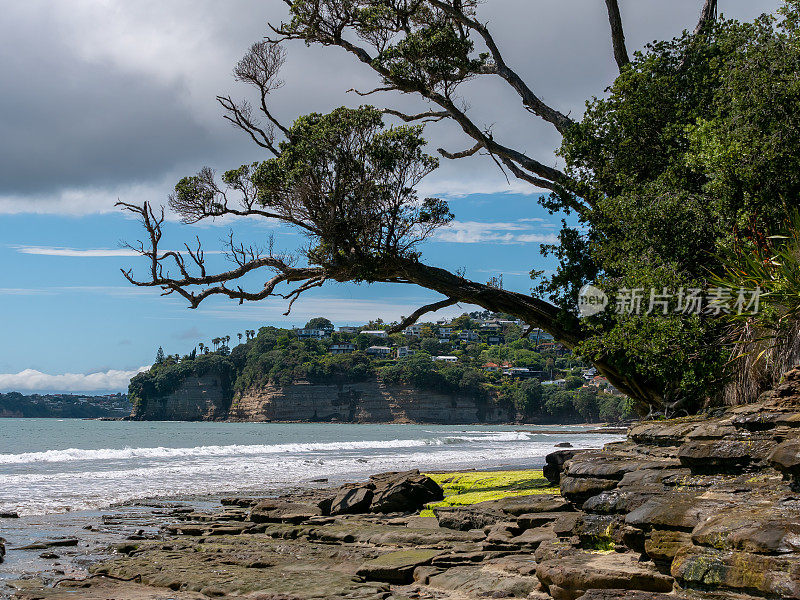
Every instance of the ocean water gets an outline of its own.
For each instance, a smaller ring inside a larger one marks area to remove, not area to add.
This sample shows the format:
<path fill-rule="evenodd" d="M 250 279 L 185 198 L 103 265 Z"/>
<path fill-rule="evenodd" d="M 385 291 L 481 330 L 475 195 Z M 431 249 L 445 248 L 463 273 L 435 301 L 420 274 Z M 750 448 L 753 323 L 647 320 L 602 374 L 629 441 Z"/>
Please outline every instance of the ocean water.
<path fill-rule="evenodd" d="M 593 448 L 620 439 L 619 435 L 589 433 L 587 428 L 576 426 L 473 426 L 156 422 L 129 422 L 41 419 L 0 419 L 0 510 L 16 510 L 22 515 L 37 515 L 104 508 L 117 503 L 146 498 L 174 498 L 235 493 L 275 493 L 308 485 L 324 477 L 332 484 L 383 471 L 412 469 L 431 470 L 513 467 L 539 468 L 558 442 L 568 441 L 576 448 Z"/>

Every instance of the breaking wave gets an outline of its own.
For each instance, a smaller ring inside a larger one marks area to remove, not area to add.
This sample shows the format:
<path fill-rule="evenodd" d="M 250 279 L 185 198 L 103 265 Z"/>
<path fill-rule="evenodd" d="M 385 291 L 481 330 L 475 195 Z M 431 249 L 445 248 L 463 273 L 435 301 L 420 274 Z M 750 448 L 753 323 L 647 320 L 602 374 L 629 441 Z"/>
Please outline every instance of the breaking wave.
<path fill-rule="evenodd" d="M 464 435 L 417 439 L 401 439 L 366 441 L 292 443 L 267 445 L 230 445 L 202 446 L 182 448 L 152 447 L 89 449 L 81 449 L 75 448 L 15 454 L 0 454 L 0 464 L 52 463 L 86 461 L 115 461 L 135 459 L 159 459 L 217 457 L 255 456 L 286 453 L 297 454 L 323 452 L 340 452 L 411 448 L 429 446 L 465 445 L 475 443 L 512 442 L 530 440 L 530 434 L 522 432 L 468 432 Z"/>

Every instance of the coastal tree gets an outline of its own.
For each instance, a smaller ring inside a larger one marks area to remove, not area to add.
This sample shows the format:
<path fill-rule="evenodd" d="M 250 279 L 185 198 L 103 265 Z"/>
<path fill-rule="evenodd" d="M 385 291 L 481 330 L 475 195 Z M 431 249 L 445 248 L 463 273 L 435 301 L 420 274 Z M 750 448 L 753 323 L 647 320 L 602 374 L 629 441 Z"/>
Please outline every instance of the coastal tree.
<path fill-rule="evenodd" d="M 324 329 L 333 330 L 334 326 L 330 320 L 324 317 L 316 317 L 311 319 L 306 323 L 305 328 L 308 329 Z"/>
<path fill-rule="evenodd" d="M 330 282 L 410 283 L 441 293 L 441 300 L 416 310 L 393 329 L 400 331 L 427 313 L 463 302 L 521 319 L 528 327 L 545 329 L 564 345 L 587 356 L 610 382 L 633 399 L 639 411 L 696 410 L 724 381 L 724 324 L 712 315 L 654 314 L 618 315 L 607 312 L 589 319 L 577 318 L 577 292 L 586 282 L 600 281 L 612 296 L 630 288 L 707 287 L 709 274 L 722 269 L 715 252 L 736 243 L 748 251 L 780 221 L 785 204 L 797 201 L 795 126 L 799 108 L 796 82 L 800 1 L 786 1 L 781 17 L 766 16 L 747 24 L 717 18 L 717 0 L 704 0 L 697 24 L 672 41 L 655 43 L 632 55 L 628 52 L 618 0 L 606 0 L 613 54 L 620 73 L 604 98 L 591 100 L 581 121 L 542 101 L 544 84 L 530 85 L 509 63 L 478 10 L 479 0 L 287 0 L 288 20 L 271 26 L 270 39 L 255 43 L 233 71 L 236 79 L 255 88 L 255 103 L 218 96 L 227 120 L 244 132 L 269 158 L 216 175 L 209 167 L 178 182 L 168 204 L 187 224 L 229 215 L 274 219 L 305 234 L 309 244 L 292 256 L 275 252 L 273 245 L 247 246 L 230 239 L 228 254 L 233 264 L 228 271 L 209 273 L 200 246 L 180 252 L 160 250 L 164 212 L 148 203 L 120 205 L 140 217 L 149 238 L 133 247 L 150 261 L 145 279 L 123 270 L 129 282 L 181 295 L 193 309 L 215 294 L 243 302 L 278 297 L 288 300 L 288 311 L 301 294 Z M 496 282 L 480 283 L 422 261 L 421 244 L 454 217 L 441 199 L 417 197 L 416 186 L 438 166 L 438 159 L 425 152 L 424 124 L 443 120 L 455 122 L 469 142 L 466 150 L 437 150 L 446 161 L 485 155 L 509 175 L 550 193 L 539 200 L 549 211 L 574 215 L 580 224 L 562 229 L 559 244 L 544 249 L 560 263 L 556 274 L 543 280 L 539 272 L 533 293 L 506 290 Z M 412 94 L 428 102 L 429 110 L 409 115 L 390 107 L 363 106 L 301 116 L 288 125 L 270 109 L 270 95 L 280 88 L 286 45 L 293 41 L 342 50 L 374 71 L 380 85 L 357 93 L 365 97 L 388 92 Z M 532 118 L 544 121 L 564 138 L 559 152 L 567 166 L 559 170 L 506 144 L 472 116 L 461 84 L 477 78 L 495 78 L 511 88 Z M 270 280 L 254 290 L 244 286 L 248 274 L 271 270 Z M 762 114 L 754 89 L 771 99 Z M 753 162 L 736 164 L 743 152 Z"/>

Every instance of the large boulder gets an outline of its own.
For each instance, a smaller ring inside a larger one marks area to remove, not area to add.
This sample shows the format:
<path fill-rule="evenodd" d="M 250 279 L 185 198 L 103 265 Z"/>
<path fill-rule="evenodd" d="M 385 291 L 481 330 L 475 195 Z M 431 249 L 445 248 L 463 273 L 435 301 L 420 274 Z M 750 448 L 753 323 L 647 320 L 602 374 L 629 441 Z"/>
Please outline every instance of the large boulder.
<path fill-rule="evenodd" d="M 368 512 L 373 499 L 374 493 L 371 485 L 364 485 L 355 487 L 342 487 L 334 497 L 330 507 L 330 515 L 351 514 L 355 514 Z"/>
<path fill-rule="evenodd" d="M 791 481 L 796 491 L 800 490 L 800 439 L 793 439 L 779 444 L 770 455 L 768 459 L 771 466 L 782 473 L 786 479 Z"/>
<path fill-rule="evenodd" d="M 582 450 L 559 450 L 545 456 L 545 460 L 546 464 L 543 468 L 543 475 L 554 485 L 559 485 L 561 474 L 565 463 Z"/>
<path fill-rule="evenodd" d="M 423 508 L 425 504 L 443 499 L 443 490 L 434 480 L 414 470 L 406 472 L 382 474 L 370 478 L 375 487 L 369 511 L 376 513 L 407 512 L 415 512 Z"/>
<path fill-rule="evenodd" d="M 612 479 L 604 479 L 592 477 L 574 477 L 566 475 L 562 475 L 560 485 L 560 490 L 562 495 L 569 500 L 580 506 L 590 498 L 605 491 L 613 489 L 617 486 L 618 482 Z"/>

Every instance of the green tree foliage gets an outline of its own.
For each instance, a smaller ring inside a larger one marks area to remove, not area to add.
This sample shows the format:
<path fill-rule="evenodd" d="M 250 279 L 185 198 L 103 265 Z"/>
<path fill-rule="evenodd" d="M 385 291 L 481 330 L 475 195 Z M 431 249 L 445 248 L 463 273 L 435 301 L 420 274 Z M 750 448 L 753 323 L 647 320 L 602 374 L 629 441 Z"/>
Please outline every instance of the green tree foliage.
<path fill-rule="evenodd" d="M 748 253 L 762 247 L 798 200 L 800 188 L 800 112 L 798 87 L 800 3 L 787 0 L 780 14 L 745 23 L 705 18 L 694 33 L 647 46 L 628 62 L 619 20 L 610 14 L 620 74 L 602 98 L 592 99 L 579 123 L 541 100 L 506 60 L 473 0 L 286 0 L 288 19 L 271 30 L 278 39 L 256 43 L 235 68 L 236 78 L 255 88 L 256 103 L 237 103 L 227 96 L 218 98 L 230 120 L 272 157 L 224 173 L 219 184 L 210 168 L 178 182 L 170 206 L 190 223 L 232 214 L 276 219 L 303 232 L 309 240 L 295 258 L 230 244 L 234 266 L 227 272 L 210 274 L 197 253 L 179 254 L 141 247 L 150 264 L 144 282 L 125 272 L 131 282 L 181 294 L 193 308 L 213 294 L 248 302 L 278 295 L 293 302 L 302 293 L 331 281 L 410 282 L 440 293 L 445 299 L 420 309 L 416 315 L 464 301 L 544 329 L 589 360 L 618 388 L 635 399 L 637 411 L 694 412 L 716 396 L 726 380 L 730 355 L 725 320 L 714 314 L 684 315 L 669 305 L 669 313 L 626 315 L 609 311 L 588 319 L 577 318 L 577 291 L 587 282 L 597 282 L 616 302 L 626 289 L 704 289 L 723 269 L 718 253 L 729 248 Z M 544 249 L 560 263 L 555 275 L 539 282 L 531 295 L 475 281 L 422 262 L 421 242 L 454 217 L 444 201 L 418 198 L 415 188 L 438 164 L 426 152 L 421 124 L 386 125 L 387 113 L 412 124 L 449 118 L 465 133 L 472 149 L 439 153 L 451 159 L 486 153 L 518 179 L 553 192 L 541 202 L 554 212 L 576 214 L 577 226 L 563 226 L 558 244 Z M 279 87 L 284 44 L 293 41 L 346 51 L 381 78 L 381 89 L 416 95 L 434 107 L 418 116 L 366 106 L 300 116 L 286 127 L 269 111 L 269 95 Z M 484 124 L 473 122 L 463 84 L 479 76 L 509 84 L 527 110 L 561 134 L 562 171 L 503 144 Z M 146 205 L 122 205 L 140 217 L 153 244 L 158 246 L 164 217 Z M 242 279 L 262 268 L 275 273 L 261 289 L 245 290 Z M 293 378 L 305 363 L 292 360 L 280 372 Z M 556 412 L 566 402 L 564 389 L 547 400 Z M 274 291 L 284 283 L 297 286 L 285 294 Z M 542 367 L 551 373 L 557 368 L 551 356 Z M 501 359 L 512 350 L 505 346 L 494 358 Z M 512 330 L 508 340 L 517 343 L 520 331 Z"/>
<path fill-rule="evenodd" d="M 315 317 L 308 321 L 305 326 L 306 329 L 322 329 L 333 330 L 334 328 L 332 323 L 329 319 L 322 317 Z"/>
<path fill-rule="evenodd" d="M 800 156 L 796 151 L 800 136 L 800 89 L 797 77 L 800 60 L 796 2 L 786 4 L 783 22 L 765 15 L 752 23 L 720 21 L 699 38 L 686 34 L 672 41 L 654 43 L 638 54 L 610 88 L 608 96 L 588 103 L 584 119 L 566 134 L 561 150 L 571 176 L 581 183 L 582 194 L 593 202 L 593 211 L 581 219 L 589 234 L 565 227 L 560 246 L 547 249 L 560 260 L 560 271 L 538 288 L 566 307 L 573 304 L 579 286 L 595 280 L 614 298 L 624 289 L 706 289 L 724 269 L 718 257 L 721 250 L 734 247 L 746 252 L 757 251 L 785 220 L 800 191 Z M 606 359 L 657 384 L 669 406 L 692 411 L 719 391 L 726 378 L 725 366 L 731 357 L 724 320 L 713 314 L 676 315 L 674 302 L 670 314 L 617 315 L 607 312 L 584 323 L 588 336 L 577 349 L 591 360 Z"/>

